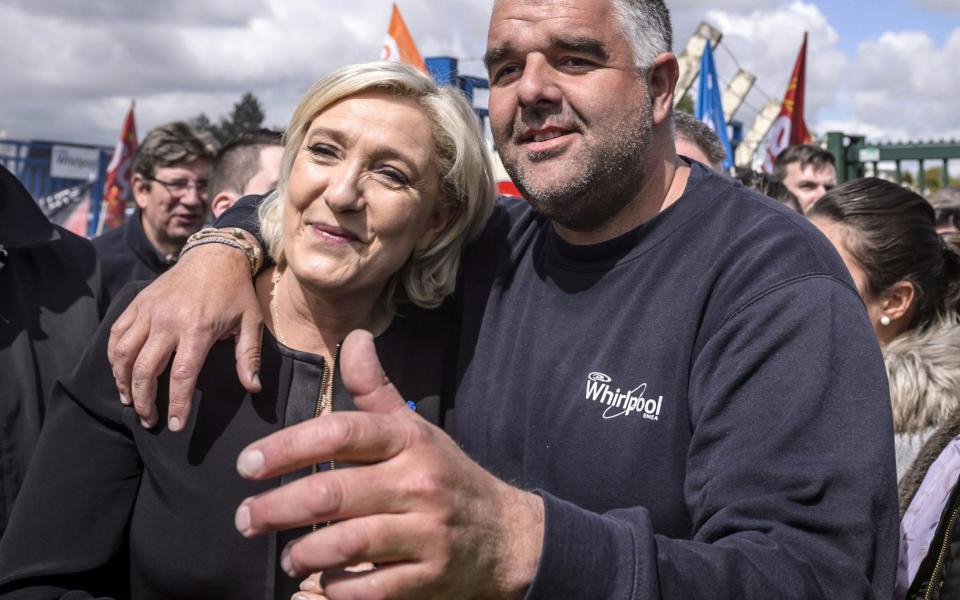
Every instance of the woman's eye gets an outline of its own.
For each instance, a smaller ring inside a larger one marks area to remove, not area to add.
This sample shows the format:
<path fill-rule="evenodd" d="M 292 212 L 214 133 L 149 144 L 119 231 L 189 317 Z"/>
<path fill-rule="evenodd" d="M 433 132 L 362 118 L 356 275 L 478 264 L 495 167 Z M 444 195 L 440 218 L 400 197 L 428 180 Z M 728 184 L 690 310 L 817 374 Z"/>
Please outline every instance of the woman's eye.
<path fill-rule="evenodd" d="M 379 172 L 391 181 L 398 185 L 406 185 L 409 183 L 409 179 L 401 172 L 396 169 L 388 167 L 381 168 Z"/>
<path fill-rule="evenodd" d="M 315 144 L 308 147 L 309 152 L 316 157 L 335 157 L 336 153 L 334 149 L 328 145 L 324 144 Z"/>

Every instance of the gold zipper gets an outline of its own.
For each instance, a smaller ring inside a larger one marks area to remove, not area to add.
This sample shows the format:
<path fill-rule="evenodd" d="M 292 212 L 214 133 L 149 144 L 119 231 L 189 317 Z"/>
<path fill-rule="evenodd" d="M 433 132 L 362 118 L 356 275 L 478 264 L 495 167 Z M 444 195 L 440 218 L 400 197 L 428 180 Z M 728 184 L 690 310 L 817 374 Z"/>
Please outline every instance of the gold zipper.
<path fill-rule="evenodd" d="M 334 376 L 341 346 L 338 342 L 333 359 L 332 364 L 325 363 L 321 384 L 320 392 L 315 407 L 315 413 L 314 418 L 318 418 L 324 414 L 331 414 L 334 412 L 333 389 Z M 330 471 L 334 471 L 336 467 L 335 462 L 332 458 L 329 462 Z M 316 531 L 321 524 L 315 522 L 312 526 L 312 530 Z M 317 466 L 315 463 L 311 469 L 313 474 L 317 474 Z M 323 526 L 328 526 L 332 523 L 327 520 Z"/>
<path fill-rule="evenodd" d="M 931 596 L 936 581 L 940 573 L 946 552 L 950 542 L 951 534 L 955 522 L 960 511 L 960 506 L 957 506 L 952 512 L 946 528 L 944 531 L 944 536 L 934 569 L 933 571 L 924 596 L 924 600 L 929 600 Z"/>

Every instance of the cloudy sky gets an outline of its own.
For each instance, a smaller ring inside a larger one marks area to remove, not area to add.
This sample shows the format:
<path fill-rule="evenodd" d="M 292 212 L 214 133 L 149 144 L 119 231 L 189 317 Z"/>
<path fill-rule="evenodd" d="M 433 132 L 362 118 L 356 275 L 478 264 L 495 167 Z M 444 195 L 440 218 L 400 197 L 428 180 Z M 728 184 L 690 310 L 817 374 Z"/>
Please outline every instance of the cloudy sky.
<path fill-rule="evenodd" d="M 316 79 L 337 66 L 378 58 L 390 11 L 390 0 L 169 0 L 161 4 L 126 0 L 0 0 L 0 129 L 11 139 L 40 139 L 113 145 L 131 99 L 135 99 L 139 134 L 156 125 L 205 112 L 212 117 L 227 113 L 243 93 L 251 90 L 266 108 L 266 125 L 284 126 L 298 98 Z M 721 80 L 731 78 L 739 64 L 759 78 L 738 117 L 748 122 L 769 97 L 782 98 L 804 31 L 810 32 L 807 123 L 818 134 L 833 130 L 864 134 L 876 140 L 960 138 L 960 0 L 875 0 L 871 3 L 835 0 L 668 0 L 674 19 L 675 51 L 679 52 L 703 19 L 725 33 L 716 57 Z M 423 55 L 459 56 L 463 73 L 482 75 L 481 55 L 492 0 L 398 0 L 399 6 Z"/>

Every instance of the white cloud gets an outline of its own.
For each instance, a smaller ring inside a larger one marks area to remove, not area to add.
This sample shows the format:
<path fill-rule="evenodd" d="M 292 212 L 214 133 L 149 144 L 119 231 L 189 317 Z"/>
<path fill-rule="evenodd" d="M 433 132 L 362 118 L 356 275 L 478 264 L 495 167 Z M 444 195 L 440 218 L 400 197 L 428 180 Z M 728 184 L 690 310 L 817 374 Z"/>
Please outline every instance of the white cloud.
<path fill-rule="evenodd" d="M 319 3 L 314 0 L 221 0 L 202 2 L 179 0 L 167 3 L 119 3 L 97 0 L 80 4 L 63 0 L 16 0 L 0 4 L 0 85 L 4 98 L 0 106 L 0 126 L 12 138 L 55 139 L 113 145 L 131 97 L 137 99 L 138 132 L 173 119 L 194 117 L 202 111 L 214 118 L 229 111 L 244 91 L 252 91 L 264 106 L 268 125 L 285 125 L 300 95 L 319 77 L 344 64 L 378 59 L 390 14 L 390 3 L 383 0 L 355 0 L 348 5 Z M 451 0 L 444 3 L 442 18 L 438 18 L 436 4 L 401 2 L 401 7 L 423 55 L 481 56 L 491 0 Z M 478 73 L 479 63 L 463 65 Z"/>
<path fill-rule="evenodd" d="M 914 139 L 947 138 L 960 138 L 960 123 L 956 100 L 960 95 L 960 28 L 956 28 L 942 47 L 938 47 L 929 35 L 923 32 L 886 32 L 876 39 L 859 44 L 853 70 L 855 74 L 852 80 L 852 102 L 855 118 L 866 126 L 905 134 L 897 137 Z"/>
<path fill-rule="evenodd" d="M 0 126 L 11 137 L 113 144 L 131 98 L 136 98 L 139 133 L 161 123 L 206 112 L 212 119 L 229 111 L 244 91 L 253 91 L 264 105 L 267 125 L 284 125 L 301 94 L 320 76 L 344 64 L 378 58 L 390 13 L 389 0 L 353 0 L 347 4 L 311 0 L 171 0 L 163 4 L 106 0 L 8 0 L 0 3 Z M 892 32 L 862 43 L 853 57 L 838 48 L 840 24 L 830 23 L 813 1 L 714 0 L 707 11 L 699 0 L 668 0 L 674 18 L 675 50 L 681 50 L 701 19 L 724 30 L 723 48 L 716 56 L 721 78 L 730 78 L 737 69 L 726 50 L 758 78 L 758 87 L 748 98 L 748 104 L 760 109 L 769 96 L 782 99 L 804 31 L 810 32 L 807 80 L 807 122 L 819 134 L 841 124 L 882 138 L 960 136 L 955 107 L 960 91 L 960 27 L 940 47 L 923 32 Z M 460 56 L 462 71 L 478 75 L 492 0 L 453 0 L 421 2 L 401 0 L 399 4 L 423 54 Z M 960 0 L 912 0 L 926 6 L 955 7 Z M 738 114 L 748 127 L 753 117 L 749 105 Z"/>
<path fill-rule="evenodd" d="M 815 3 L 797 0 L 788 4 L 749 11 L 714 9 L 707 11 L 705 19 L 724 32 L 723 45 L 736 56 L 742 66 L 757 76 L 757 85 L 738 116 L 748 126 L 769 95 L 778 100 L 783 98 L 804 30 L 809 32 L 805 114 L 808 126 L 818 135 L 837 130 L 881 140 L 960 138 L 957 104 L 960 93 L 960 28 L 956 28 L 940 48 L 926 32 L 889 32 L 861 43 L 852 57 L 839 48 L 840 35 Z M 732 76 L 737 68 L 722 49 L 716 56 L 721 78 Z"/>
<path fill-rule="evenodd" d="M 796 1 L 780 6 L 747 12 L 736 12 L 714 9 L 707 11 L 706 20 L 725 33 L 721 45 L 725 48 L 717 52 L 717 63 L 721 78 L 730 78 L 737 69 L 726 51 L 732 53 L 743 68 L 757 76 L 755 88 L 747 98 L 748 105 L 737 116 L 749 127 L 756 112 L 771 98 L 782 100 L 798 54 L 805 31 L 809 33 L 806 81 L 805 113 L 808 126 L 815 127 L 819 111 L 834 106 L 837 90 L 847 73 L 847 58 L 837 46 L 839 35 L 816 5 L 808 2 Z"/>

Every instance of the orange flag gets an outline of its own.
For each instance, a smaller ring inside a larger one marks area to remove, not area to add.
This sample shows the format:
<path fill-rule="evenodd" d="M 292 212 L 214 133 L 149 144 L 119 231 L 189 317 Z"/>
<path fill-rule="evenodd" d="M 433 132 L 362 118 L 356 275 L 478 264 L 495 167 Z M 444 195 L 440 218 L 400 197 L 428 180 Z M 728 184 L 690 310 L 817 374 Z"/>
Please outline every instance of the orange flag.
<path fill-rule="evenodd" d="M 133 198 L 131 184 L 133 160 L 138 146 L 134 117 L 134 102 L 132 102 L 123 124 L 120 136 L 118 140 L 110 163 L 107 168 L 107 178 L 104 186 L 103 201 L 103 209 L 100 216 L 98 233 L 114 228 L 124 223 L 126 206 Z"/>
<path fill-rule="evenodd" d="M 779 115 L 773 124 L 767 138 L 766 150 L 764 154 L 764 170 L 768 173 L 772 173 L 774 169 L 774 163 L 778 154 L 791 145 L 802 144 L 810 144 L 812 138 L 806 126 L 804 118 L 805 92 L 805 67 L 807 48 L 807 33 L 804 33 L 803 41 Z"/>
<path fill-rule="evenodd" d="M 395 2 L 392 9 L 392 15 L 383 47 L 382 60 L 393 62 L 399 62 L 411 65 L 428 74 L 425 64 L 402 17 Z"/>

